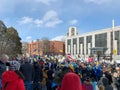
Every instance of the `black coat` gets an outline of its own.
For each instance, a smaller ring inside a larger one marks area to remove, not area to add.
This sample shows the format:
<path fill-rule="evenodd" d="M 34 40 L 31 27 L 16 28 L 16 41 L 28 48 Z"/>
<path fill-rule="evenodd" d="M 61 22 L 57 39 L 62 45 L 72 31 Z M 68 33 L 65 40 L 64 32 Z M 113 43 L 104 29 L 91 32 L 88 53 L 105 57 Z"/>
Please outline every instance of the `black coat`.
<path fill-rule="evenodd" d="M 6 65 L 0 61 L 0 80 L 2 75 L 2 74 L 6 69 Z"/>
<path fill-rule="evenodd" d="M 21 65 L 20 70 L 24 76 L 25 77 L 25 81 L 33 81 L 34 79 L 34 69 L 32 65 L 30 63 L 26 62 L 25 64 Z"/>
<path fill-rule="evenodd" d="M 34 78 L 34 82 L 39 82 L 40 81 L 41 82 L 43 78 L 43 75 L 42 70 L 40 66 L 37 62 L 34 62 L 34 66 L 33 64 L 34 68 L 34 72 L 35 72 Z"/>

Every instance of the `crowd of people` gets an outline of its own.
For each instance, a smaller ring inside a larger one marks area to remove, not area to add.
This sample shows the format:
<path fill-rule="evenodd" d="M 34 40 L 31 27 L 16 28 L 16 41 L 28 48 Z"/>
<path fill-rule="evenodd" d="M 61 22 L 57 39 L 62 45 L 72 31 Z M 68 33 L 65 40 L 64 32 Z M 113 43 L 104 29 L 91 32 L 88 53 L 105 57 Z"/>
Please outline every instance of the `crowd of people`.
<path fill-rule="evenodd" d="M 1 90 L 114 90 L 115 87 L 117 89 L 115 90 L 120 90 L 120 66 L 114 63 L 113 64 L 107 63 L 103 61 L 92 61 L 88 59 L 88 61 L 72 60 L 71 62 L 70 60 L 66 58 L 64 61 L 60 62 L 58 62 L 57 58 L 52 59 L 48 60 L 48 58 L 35 57 L 29 58 L 23 58 L 19 60 L 15 58 L 11 60 L 10 58 L 9 60 L 9 56 L 4 54 L 0 59 L 0 86 Z"/>

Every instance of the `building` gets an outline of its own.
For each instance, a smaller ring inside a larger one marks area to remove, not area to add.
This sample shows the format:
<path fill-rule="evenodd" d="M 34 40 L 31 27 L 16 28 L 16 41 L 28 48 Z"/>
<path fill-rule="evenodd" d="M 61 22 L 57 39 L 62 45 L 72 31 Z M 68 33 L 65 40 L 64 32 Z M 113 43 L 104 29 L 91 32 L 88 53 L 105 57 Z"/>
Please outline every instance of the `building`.
<path fill-rule="evenodd" d="M 64 55 L 65 53 L 65 42 L 61 41 L 50 41 L 50 50 L 53 55 Z"/>
<path fill-rule="evenodd" d="M 43 44 L 40 40 L 35 40 L 30 42 L 29 42 L 27 46 L 27 48 L 29 55 L 42 55 L 43 54 L 41 46 L 42 48 Z"/>
<path fill-rule="evenodd" d="M 65 43 L 61 41 L 56 41 L 42 40 L 35 40 L 37 41 L 33 41 L 29 43 L 28 44 L 27 48 L 28 46 L 28 53 L 31 55 L 41 55 L 39 56 L 46 55 L 64 55 L 65 51 Z"/>
<path fill-rule="evenodd" d="M 91 32 L 84 34 L 78 35 L 78 31 L 76 27 L 71 27 L 69 28 L 65 42 L 65 48 L 66 54 L 71 54 L 73 56 L 88 57 L 92 55 L 93 56 L 105 56 L 107 57 L 112 56 L 117 58 L 118 56 L 120 59 L 120 26 L 118 26 L 114 27 L 114 23 L 113 22 L 113 27 L 111 28 L 104 29 Z"/>
<path fill-rule="evenodd" d="M 27 52 L 27 44 L 29 43 L 25 42 L 22 42 L 22 51 L 21 49 L 22 53 L 22 54 L 26 54 Z"/>

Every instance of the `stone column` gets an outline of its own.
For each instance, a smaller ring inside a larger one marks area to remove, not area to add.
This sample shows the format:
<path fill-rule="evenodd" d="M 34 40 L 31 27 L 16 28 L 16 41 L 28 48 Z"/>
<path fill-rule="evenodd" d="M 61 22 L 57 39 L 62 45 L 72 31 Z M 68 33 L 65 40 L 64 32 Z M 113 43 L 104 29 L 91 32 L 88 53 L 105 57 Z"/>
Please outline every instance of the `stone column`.
<path fill-rule="evenodd" d="M 71 56 L 73 56 L 73 38 L 71 38 Z"/>
<path fill-rule="evenodd" d="M 88 43 L 88 57 L 90 54 L 91 43 Z"/>
<path fill-rule="evenodd" d="M 74 55 L 76 55 L 76 44 L 74 44 Z"/>
<path fill-rule="evenodd" d="M 84 55 L 86 55 L 86 35 L 84 38 Z"/>
<path fill-rule="evenodd" d="M 80 50 L 82 56 L 83 52 L 83 44 L 80 44 L 80 48 L 81 52 Z"/>
<path fill-rule="evenodd" d="M 79 46 L 80 48 L 79 41 L 79 36 L 77 39 L 77 55 L 79 55 Z"/>
<path fill-rule="evenodd" d="M 93 33 L 92 38 L 92 48 L 95 47 L 95 35 Z"/>
<path fill-rule="evenodd" d="M 67 38 L 65 41 L 65 53 L 66 55 L 69 51 L 69 47 L 68 49 L 69 45 L 67 45 Z"/>
<path fill-rule="evenodd" d="M 107 48 L 108 48 L 106 52 L 107 55 L 108 53 L 108 56 L 111 52 L 111 32 L 107 32 Z"/>

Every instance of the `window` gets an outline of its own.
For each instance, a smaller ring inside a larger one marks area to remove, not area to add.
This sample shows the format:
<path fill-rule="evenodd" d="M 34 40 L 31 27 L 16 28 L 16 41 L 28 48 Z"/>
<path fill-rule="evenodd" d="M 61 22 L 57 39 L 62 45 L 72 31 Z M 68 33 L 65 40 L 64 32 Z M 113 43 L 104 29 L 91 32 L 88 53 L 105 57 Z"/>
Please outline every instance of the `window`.
<path fill-rule="evenodd" d="M 71 28 L 71 35 L 72 37 L 75 33 L 75 29 L 73 28 Z"/>
<path fill-rule="evenodd" d="M 95 37 L 95 47 L 107 47 L 107 33 L 104 33 L 100 34 L 96 34 Z"/>

